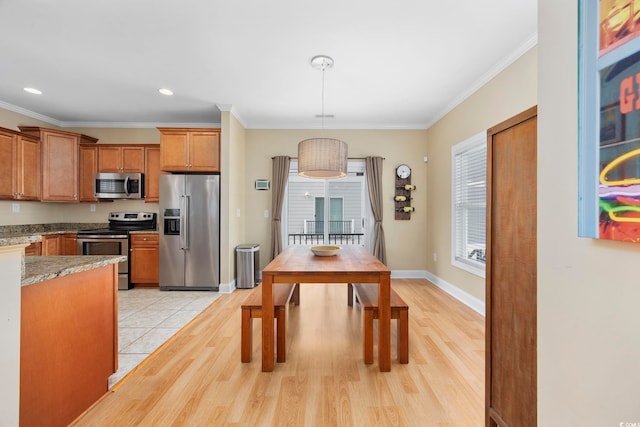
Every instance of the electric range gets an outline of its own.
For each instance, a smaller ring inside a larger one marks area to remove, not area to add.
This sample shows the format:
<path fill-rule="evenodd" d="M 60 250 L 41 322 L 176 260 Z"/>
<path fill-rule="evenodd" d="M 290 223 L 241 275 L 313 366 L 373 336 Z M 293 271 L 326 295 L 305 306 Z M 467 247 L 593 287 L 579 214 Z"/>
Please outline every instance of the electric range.
<path fill-rule="evenodd" d="M 129 254 L 130 245 L 129 240 L 130 231 L 156 230 L 157 224 L 157 214 L 150 212 L 111 212 L 109 215 L 109 227 L 101 229 L 83 230 L 78 231 L 77 236 L 77 253 L 83 255 L 124 255 L 128 259 L 118 264 L 118 289 L 122 290 L 131 289 L 131 284 L 129 278 L 129 269 L 130 265 Z"/>

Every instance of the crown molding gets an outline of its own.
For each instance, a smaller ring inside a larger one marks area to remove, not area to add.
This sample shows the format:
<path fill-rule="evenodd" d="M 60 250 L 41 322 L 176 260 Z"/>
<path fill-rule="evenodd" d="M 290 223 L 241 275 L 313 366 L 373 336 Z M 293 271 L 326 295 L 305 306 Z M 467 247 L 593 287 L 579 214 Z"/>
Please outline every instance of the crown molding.
<path fill-rule="evenodd" d="M 234 107 L 232 104 L 217 104 L 218 109 L 222 112 L 228 112 L 234 116 L 242 126 L 243 128 L 248 129 L 247 122 L 242 118 L 238 112 Z"/>
<path fill-rule="evenodd" d="M 188 128 L 217 128 L 221 127 L 221 123 L 182 123 L 160 122 L 62 122 L 61 127 L 88 128 L 150 128 L 165 127 Z"/>
<path fill-rule="evenodd" d="M 61 128 L 145 128 L 168 127 L 208 128 L 217 128 L 221 127 L 221 123 L 183 123 L 161 122 L 89 122 L 61 121 L 14 105 L 0 100 L 0 107 L 7 110 L 48 123 Z"/>
<path fill-rule="evenodd" d="M 439 113 L 433 116 L 433 118 L 427 123 L 425 128 L 428 129 L 477 91 L 527 52 L 538 44 L 538 35 L 536 31 L 524 43 L 517 47 L 515 51 L 510 54 L 497 63 L 486 73 L 482 76 L 464 92 L 457 97 L 450 103 Z"/>
<path fill-rule="evenodd" d="M 423 123 L 415 123 L 403 125 L 389 124 L 377 124 L 373 125 L 370 123 L 351 123 L 347 125 L 332 124 L 329 126 L 325 127 L 325 130 L 331 129 L 338 130 L 378 130 L 382 131 L 415 130 L 425 130 L 429 128 Z M 285 125 L 279 124 L 277 125 L 257 122 L 259 123 L 254 123 L 249 127 L 245 127 L 252 130 L 261 129 L 269 130 L 274 129 L 281 130 L 314 130 L 312 129 L 322 130 L 322 128 L 316 124 L 304 123 L 293 125 Z"/>
<path fill-rule="evenodd" d="M 50 117 L 14 105 L 0 100 L 0 108 L 2 108 L 26 116 L 60 127 L 64 127 L 63 122 Z"/>

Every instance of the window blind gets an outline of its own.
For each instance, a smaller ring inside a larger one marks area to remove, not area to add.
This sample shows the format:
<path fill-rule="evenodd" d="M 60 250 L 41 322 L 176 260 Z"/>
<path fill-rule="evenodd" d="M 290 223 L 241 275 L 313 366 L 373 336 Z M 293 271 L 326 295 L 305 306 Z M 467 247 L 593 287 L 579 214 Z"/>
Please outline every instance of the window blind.
<path fill-rule="evenodd" d="M 452 214 L 453 260 L 474 269 L 482 270 L 484 276 L 486 232 L 486 162 L 487 154 L 485 133 L 481 133 L 453 147 L 452 152 L 453 193 Z"/>

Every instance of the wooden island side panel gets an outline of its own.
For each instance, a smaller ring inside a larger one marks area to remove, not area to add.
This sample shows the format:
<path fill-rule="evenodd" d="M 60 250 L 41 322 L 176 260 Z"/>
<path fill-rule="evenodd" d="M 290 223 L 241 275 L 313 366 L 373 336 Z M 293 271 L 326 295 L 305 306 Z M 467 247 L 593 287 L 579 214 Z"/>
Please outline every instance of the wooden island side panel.
<path fill-rule="evenodd" d="M 108 379 L 117 369 L 117 263 L 61 277 L 22 287 L 21 315 L 20 394 L 20 427 L 37 426 L 41 427 L 68 425 L 108 391 Z"/>

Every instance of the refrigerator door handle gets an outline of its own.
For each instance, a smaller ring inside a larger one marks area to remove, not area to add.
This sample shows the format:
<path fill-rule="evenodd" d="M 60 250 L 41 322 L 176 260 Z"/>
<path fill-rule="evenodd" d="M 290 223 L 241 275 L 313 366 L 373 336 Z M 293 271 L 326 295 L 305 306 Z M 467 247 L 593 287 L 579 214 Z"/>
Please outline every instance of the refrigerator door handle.
<path fill-rule="evenodd" d="M 184 227 L 184 243 L 185 243 L 184 247 L 185 251 L 190 249 L 190 227 L 189 223 L 190 213 L 190 201 L 191 195 L 185 195 L 185 204 Z"/>
<path fill-rule="evenodd" d="M 187 245 L 186 238 L 186 225 L 185 220 L 186 206 L 187 204 L 185 195 L 180 195 L 180 235 L 179 233 L 180 239 L 180 249 L 185 250 Z"/>

